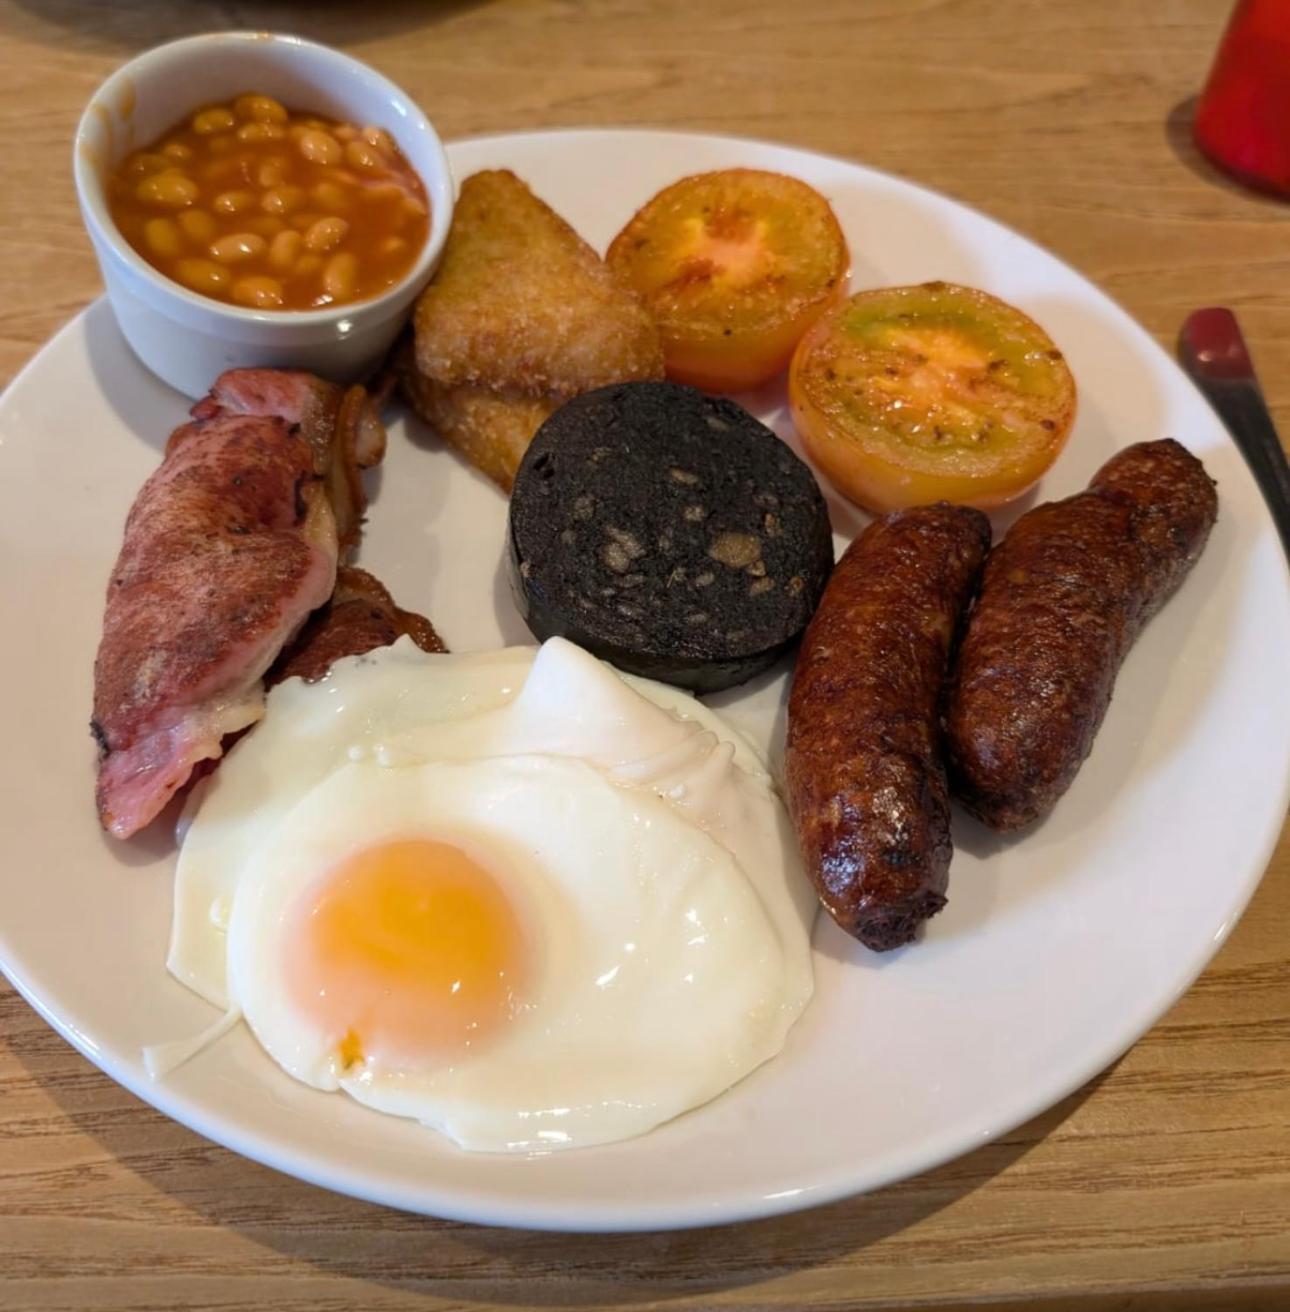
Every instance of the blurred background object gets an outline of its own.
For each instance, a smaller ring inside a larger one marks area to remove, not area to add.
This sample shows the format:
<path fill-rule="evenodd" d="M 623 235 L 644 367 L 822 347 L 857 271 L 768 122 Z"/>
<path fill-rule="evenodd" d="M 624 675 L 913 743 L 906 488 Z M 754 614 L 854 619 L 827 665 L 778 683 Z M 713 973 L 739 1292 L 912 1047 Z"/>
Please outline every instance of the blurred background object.
<path fill-rule="evenodd" d="M 1198 104 L 1194 125 L 1196 143 L 1212 162 L 1245 184 L 1260 189 L 1290 194 L 1290 4 L 1285 0 L 1238 0 L 1219 47 L 1206 85 Z"/>

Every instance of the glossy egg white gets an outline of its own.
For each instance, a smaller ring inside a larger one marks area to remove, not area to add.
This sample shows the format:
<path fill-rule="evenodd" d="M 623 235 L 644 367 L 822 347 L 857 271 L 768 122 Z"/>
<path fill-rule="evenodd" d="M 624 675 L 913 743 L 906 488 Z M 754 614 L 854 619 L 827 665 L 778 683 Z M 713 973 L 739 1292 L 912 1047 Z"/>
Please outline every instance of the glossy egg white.
<path fill-rule="evenodd" d="M 519 755 L 503 760 L 384 767 L 368 761 L 345 765 L 309 794 L 254 858 L 238 890 L 229 930 L 229 971 L 235 1001 L 265 1049 L 288 1073 L 319 1089 L 340 1089 L 379 1111 L 417 1118 L 471 1151 L 508 1151 L 586 1145 L 630 1137 L 710 1099 L 777 1051 L 809 994 L 809 974 L 795 969 L 793 936 L 786 942 L 730 853 L 653 794 L 616 787 L 583 761 Z M 504 1031 L 457 1050 L 388 1062 L 373 1057 L 347 1073 L 333 1037 L 318 1032 L 293 1004 L 282 976 L 295 904 L 342 851 L 420 832 L 461 845 L 495 874 L 536 944 L 530 989 Z"/>
<path fill-rule="evenodd" d="M 760 757 L 714 714 L 686 693 L 623 676 L 561 639 L 542 647 L 467 656 L 429 656 L 406 643 L 342 662 L 318 685 L 290 681 L 271 692 L 266 720 L 232 752 L 207 787 L 186 837 L 177 874 L 170 969 L 214 1004 L 240 1010 L 267 1051 L 288 1073 L 320 1089 L 341 1089 L 373 1108 L 423 1121 L 472 1151 L 532 1151 L 600 1143 L 636 1135 L 715 1096 L 778 1052 L 813 989 L 809 941 L 815 899 L 800 869 L 787 816 Z M 284 976 L 293 905 L 347 854 L 417 834 L 460 845 L 496 877 L 535 948 L 529 986 L 511 1022 L 480 1045 L 345 1065 L 333 1034 L 322 1033 L 292 1001 Z"/>

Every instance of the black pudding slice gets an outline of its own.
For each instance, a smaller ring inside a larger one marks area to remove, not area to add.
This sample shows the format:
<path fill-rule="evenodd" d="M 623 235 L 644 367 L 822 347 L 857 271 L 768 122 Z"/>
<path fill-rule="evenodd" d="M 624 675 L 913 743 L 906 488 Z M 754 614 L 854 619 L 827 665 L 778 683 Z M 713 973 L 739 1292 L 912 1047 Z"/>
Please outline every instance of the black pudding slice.
<path fill-rule="evenodd" d="M 514 595 L 528 625 L 539 640 L 561 635 L 626 671 L 706 693 L 741 683 L 776 660 L 801 634 L 819 601 L 834 561 L 826 504 L 810 470 L 775 434 L 734 403 L 667 381 L 610 385 L 574 398 L 547 419 L 526 450 L 510 500 L 510 549 Z"/>

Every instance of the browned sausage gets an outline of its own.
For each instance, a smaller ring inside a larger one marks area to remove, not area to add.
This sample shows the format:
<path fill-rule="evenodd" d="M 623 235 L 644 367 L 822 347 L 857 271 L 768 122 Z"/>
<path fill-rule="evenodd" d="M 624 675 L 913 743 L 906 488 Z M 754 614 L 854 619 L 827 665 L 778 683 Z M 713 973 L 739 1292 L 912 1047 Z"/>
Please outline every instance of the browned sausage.
<path fill-rule="evenodd" d="M 1089 752 L 1108 705 L 1118 669 L 1144 623 L 1166 602 L 1200 555 L 1218 512 L 1214 485 L 1200 462 L 1173 439 L 1132 445 L 1105 464 L 1084 493 L 1036 508 L 1020 518 L 987 560 L 980 593 L 955 664 L 947 701 L 946 742 L 952 788 L 968 810 L 997 830 L 1014 830 L 1046 814 L 1068 787 Z"/>
<path fill-rule="evenodd" d="M 836 568 L 801 644 L 789 702 L 786 763 L 788 798 L 805 865 L 825 908 L 842 928 L 874 950 L 890 949 L 910 941 L 920 923 L 944 907 L 951 854 L 948 795 L 938 730 L 940 696 L 959 619 L 969 601 L 990 542 L 990 523 L 978 510 L 941 504 L 898 512 L 876 522 L 852 543 Z"/>

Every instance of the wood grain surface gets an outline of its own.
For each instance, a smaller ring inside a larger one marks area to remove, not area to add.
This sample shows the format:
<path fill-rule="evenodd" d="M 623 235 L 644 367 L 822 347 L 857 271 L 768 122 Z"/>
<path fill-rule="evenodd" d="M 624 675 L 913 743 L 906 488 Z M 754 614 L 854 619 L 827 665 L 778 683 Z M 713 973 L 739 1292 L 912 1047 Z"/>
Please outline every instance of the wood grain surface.
<path fill-rule="evenodd" d="M 1202 979 L 1118 1065 L 1054 1109 L 992 1146 L 901 1186 L 806 1214 L 718 1231 L 588 1238 L 496 1231 L 411 1217 L 325 1193 L 233 1156 L 155 1113 L 94 1070 L 0 983 L 0 1307 L 7 1309 L 373 1309 L 543 1308 L 740 1309 L 1039 1306 L 1051 1312 L 1148 1312 L 1290 1308 L 1290 842 L 1283 840 L 1251 909 Z M 93 88 L 116 64 L 146 46 L 190 32 L 238 26 L 290 29 L 342 46 L 373 63 L 419 97 L 446 137 L 541 126 L 639 124 L 756 135 L 847 156 L 939 188 L 1030 234 L 1103 286 L 1168 345 L 1189 308 L 1223 302 L 1239 311 L 1283 431 L 1290 432 L 1290 209 L 1234 188 L 1196 159 L 1187 120 L 1229 7 L 1225 0 L 720 0 L 535 0 L 517 3 L 345 0 L 259 4 L 202 0 L 0 0 L 0 279 L 0 379 L 7 380 L 57 327 L 99 293 L 99 279 L 76 212 L 69 171 L 72 126 Z"/>

